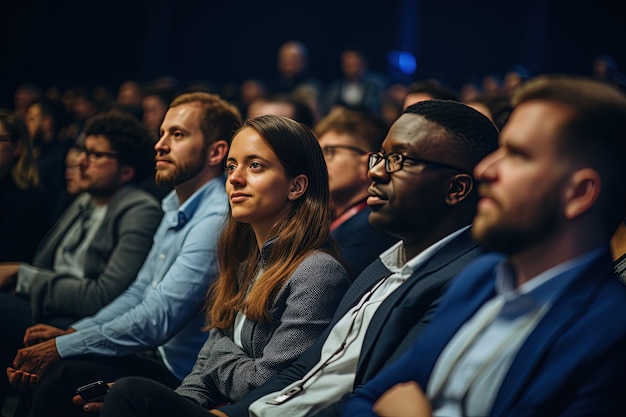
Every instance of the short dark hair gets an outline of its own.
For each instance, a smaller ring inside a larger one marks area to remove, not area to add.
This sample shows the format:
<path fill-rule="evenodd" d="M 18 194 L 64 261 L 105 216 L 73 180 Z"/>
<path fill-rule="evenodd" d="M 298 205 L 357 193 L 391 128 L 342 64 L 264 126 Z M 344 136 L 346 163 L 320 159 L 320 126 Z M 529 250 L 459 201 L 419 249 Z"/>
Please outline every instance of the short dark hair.
<path fill-rule="evenodd" d="M 489 154 L 497 149 L 499 132 L 495 124 L 483 114 L 463 103 L 452 100 L 424 100 L 409 106 L 401 114 L 414 114 L 419 115 L 445 128 L 450 134 L 451 139 L 456 140 L 460 146 L 461 154 L 472 167 Z"/>
<path fill-rule="evenodd" d="M 407 88 L 406 94 L 427 93 L 434 99 L 447 100 L 458 100 L 458 94 L 454 90 L 438 80 L 434 79 L 426 79 L 413 82 L 408 85 Z"/>
<path fill-rule="evenodd" d="M 111 110 L 111 111 L 97 115 L 90 119 L 86 126 L 84 131 L 85 137 L 95 135 L 101 135 L 108 139 L 112 148 L 118 155 L 118 160 L 121 165 L 133 166 L 135 172 L 134 178 L 130 181 L 137 183 L 142 182 L 148 178 L 154 170 L 154 142 L 151 136 L 144 126 L 134 117 L 118 110 Z"/>

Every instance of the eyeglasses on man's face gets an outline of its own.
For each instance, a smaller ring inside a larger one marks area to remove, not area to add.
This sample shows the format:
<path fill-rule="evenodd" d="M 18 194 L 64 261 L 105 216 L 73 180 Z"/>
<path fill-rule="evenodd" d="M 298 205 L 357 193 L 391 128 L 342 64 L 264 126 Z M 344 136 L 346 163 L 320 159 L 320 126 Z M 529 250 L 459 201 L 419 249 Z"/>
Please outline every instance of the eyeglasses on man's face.
<path fill-rule="evenodd" d="M 381 152 L 377 152 L 369 155 L 368 168 L 371 169 L 375 167 L 381 160 L 385 160 L 385 168 L 386 172 L 391 173 L 396 172 L 402 169 L 405 161 L 409 161 L 413 165 L 420 165 L 440 169 L 447 169 L 462 172 L 467 172 L 463 169 L 456 166 L 430 160 L 410 157 L 397 153 L 384 154 Z"/>
<path fill-rule="evenodd" d="M 332 160 L 335 156 L 339 150 L 347 151 L 360 156 L 370 153 L 368 152 L 356 147 L 345 145 L 330 145 L 322 147 L 322 151 L 324 156 L 327 160 Z"/>
<path fill-rule="evenodd" d="M 84 148 L 78 148 L 79 155 L 85 154 L 89 162 L 96 162 L 104 158 L 114 159 L 118 157 L 118 154 L 114 152 L 104 152 L 91 150 L 83 147 Z"/>

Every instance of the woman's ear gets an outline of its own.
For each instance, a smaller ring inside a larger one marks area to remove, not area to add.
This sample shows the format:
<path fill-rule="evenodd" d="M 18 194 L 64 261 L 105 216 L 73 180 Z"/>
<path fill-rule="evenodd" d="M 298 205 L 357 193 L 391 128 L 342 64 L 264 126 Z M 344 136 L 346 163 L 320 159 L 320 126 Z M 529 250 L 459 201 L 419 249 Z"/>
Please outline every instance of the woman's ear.
<path fill-rule="evenodd" d="M 456 174 L 451 180 L 449 184 L 448 191 L 446 195 L 446 204 L 451 206 L 459 203 L 468 197 L 472 190 L 474 185 L 474 181 L 470 174 Z"/>
<path fill-rule="evenodd" d="M 308 187 L 308 178 L 305 174 L 300 174 L 292 179 L 292 186 L 288 195 L 288 200 L 294 201 L 301 197 L 305 192 Z"/>

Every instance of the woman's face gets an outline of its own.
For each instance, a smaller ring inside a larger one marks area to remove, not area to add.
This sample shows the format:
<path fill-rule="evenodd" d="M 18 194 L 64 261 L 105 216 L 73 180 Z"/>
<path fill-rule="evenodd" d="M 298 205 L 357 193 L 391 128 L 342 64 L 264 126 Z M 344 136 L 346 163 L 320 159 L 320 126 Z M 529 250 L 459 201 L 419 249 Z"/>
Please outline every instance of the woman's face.
<path fill-rule="evenodd" d="M 246 127 L 236 134 L 232 141 L 226 164 L 228 178 L 226 186 L 233 218 L 241 222 L 251 224 L 259 243 L 269 238 L 268 234 L 271 229 L 288 211 L 293 199 L 294 179 L 288 177 L 283 166 L 272 149 L 265 142 L 256 130 Z"/>

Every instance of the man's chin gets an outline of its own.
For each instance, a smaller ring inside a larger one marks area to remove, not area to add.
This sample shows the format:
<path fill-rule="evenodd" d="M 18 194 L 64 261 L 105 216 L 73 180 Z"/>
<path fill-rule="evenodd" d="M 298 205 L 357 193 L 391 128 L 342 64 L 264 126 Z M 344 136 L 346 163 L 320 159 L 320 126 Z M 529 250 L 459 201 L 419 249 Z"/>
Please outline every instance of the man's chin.
<path fill-rule="evenodd" d="M 160 187 L 167 188 L 173 187 L 175 185 L 174 182 L 174 177 L 172 176 L 161 175 L 161 176 L 157 174 L 155 177 L 155 184 Z"/>

